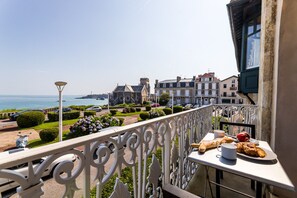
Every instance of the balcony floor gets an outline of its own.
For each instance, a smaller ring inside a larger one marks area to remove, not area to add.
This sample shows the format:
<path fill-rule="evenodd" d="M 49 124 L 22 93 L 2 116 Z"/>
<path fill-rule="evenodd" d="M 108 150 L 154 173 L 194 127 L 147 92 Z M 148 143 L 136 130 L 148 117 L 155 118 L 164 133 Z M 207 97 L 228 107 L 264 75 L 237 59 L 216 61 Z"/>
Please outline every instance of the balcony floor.
<path fill-rule="evenodd" d="M 223 177 L 225 177 L 221 180 L 221 184 L 235 189 L 250 195 L 255 196 L 255 191 L 251 189 L 250 184 L 251 186 L 251 180 L 246 178 L 240 177 L 236 175 L 225 172 L 224 171 Z M 187 191 L 199 196 L 203 197 L 204 193 L 205 184 L 207 185 L 206 190 L 206 197 L 211 197 L 211 195 L 208 183 L 205 183 L 206 174 L 205 172 L 205 168 L 204 166 L 200 166 L 200 167 L 190 182 L 187 188 Z M 224 198 L 230 197 L 235 198 L 241 198 L 245 197 L 245 196 L 232 192 L 232 191 L 221 188 L 221 197 Z M 209 174 L 210 180 L 215 181 L 215 169 L 211 168 L 209 168 Z M 215 185 L 211 185 L 211 186 L 214 198 L 215 196 Z"/>

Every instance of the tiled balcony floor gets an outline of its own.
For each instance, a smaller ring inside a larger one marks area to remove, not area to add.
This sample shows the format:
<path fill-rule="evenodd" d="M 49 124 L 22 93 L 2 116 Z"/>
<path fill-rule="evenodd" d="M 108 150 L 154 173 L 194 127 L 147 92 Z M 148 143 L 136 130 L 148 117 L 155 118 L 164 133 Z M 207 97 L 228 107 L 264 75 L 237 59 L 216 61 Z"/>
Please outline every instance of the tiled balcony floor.
<path fill-rule="evenodd" d="M 223 177 L 225 177 L 221 180 L 221 184 L 235 189 L 250 195 L 255 196 L 255 191 L 251 189 L 250 184 L 251 184 L 250 179 L 248 179 L 235 175 L 225 172 L 224 171 Z M 207 198 L 211 198 L 210 188 L 209 187 L 208 183 L 205 182 L 205 167 L 203 166 L 202 165 L 193 177 L 189 184 L 186 190 L 196 195 L 203 197 L 204 195 L 204 189 L 206 183 L 206 189 L 206 196 Z M 246 196 L 241 195 L 225 189 L 221 187 L 221 198 L 242 198 Z M 211 168 L 209 168 L 209 174 L 210 180 L 215 181 L 215 169 Z M 214 198 L 215 196 L 215 185 L 211 185 L 211 186 Z"/>

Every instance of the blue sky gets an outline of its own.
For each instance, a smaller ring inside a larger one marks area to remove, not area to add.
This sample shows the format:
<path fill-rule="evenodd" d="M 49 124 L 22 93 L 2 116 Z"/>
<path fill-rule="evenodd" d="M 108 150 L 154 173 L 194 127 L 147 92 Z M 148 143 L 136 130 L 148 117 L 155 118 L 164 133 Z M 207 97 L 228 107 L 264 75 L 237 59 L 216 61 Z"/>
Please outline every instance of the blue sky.
<path fill-rule="evenodd" d="M 47 95 L 58 94 L 54 82 L 60 80 L 69 82 L 64 90 L 63 94 L 85 94 L 111 92 L 118 84 L 139 84 L 139 77 L 149 77 L 152 86 L 156 79 L 161 80 L 177 78 L 175 76 L 188 77 L 204 73 L 209 70 L 214 72 L 221 79 L 237 74 L 234 52 L 226 6 L 229 0 L 92 0 L 85 1 L 78 0 L 0 0 L 0 50 L 1 78 L 0 95 L 9 94 L 22 94 Z"/>

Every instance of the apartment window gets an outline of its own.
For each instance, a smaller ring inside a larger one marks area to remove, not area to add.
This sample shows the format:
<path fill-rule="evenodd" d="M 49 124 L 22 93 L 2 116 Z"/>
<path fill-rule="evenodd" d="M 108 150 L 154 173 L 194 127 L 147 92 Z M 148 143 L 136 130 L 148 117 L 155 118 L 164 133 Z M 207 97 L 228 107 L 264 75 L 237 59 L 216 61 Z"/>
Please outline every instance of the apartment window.
<path fill-rule="evenodd" d="M 189 96 L 189 90 L 185 90 L 185 96 Z"/>
<path fill-rule="evenodd" d="M 246 37 L 246 69 L 250 69 L 261 66 L 260 65 L 260 40 L 261 22 L 261 18 L 259 15 L 258 17 L 251 20 L 246 24 L 246 33 L 245 31 Z"/>
<path fill-rule="evenodd" d="M 227 95 L 227 93 L 225 92 L 223 92 L 223 97 L 226 97 Z"/>
<path fill-rule="evenodd" d="M 209 83 L 209 89 L 212 89 L 212 83 Z"/>
<path fill-rule="evenodd" d="M 180 90 L 177 90 L 176 93 L 177 96 L 180 96 Z"/>
<path fill-rule="evenodd" d="M 227 84 L 223 84 L 223 88 L 227 88 Z"/>
<path fill-rule="evenodd" d="M 219 83 L 216 83 L 216 89 L 219 89 Z"/>
<path fill-rule="evenodd" d="M 173 87 L 173 83 L 170 83 L 170 87 Z"/>
<path fill-rule="evenodd" d="M 235 83 L 235 80 L 232 80 L 232 83 Z"/>
<path fill-rule="evenodd" d="M 235 97 L 235 92 L 233 92 L 231 93 L 232 97 Z"/>
<path fill-rule="evenodd" d="M 212 81 L 212 78 L 209 78 L 209 81 Z"/>
<path fill-rule="evenodd" d="M 205 85 L 206 84 L 202 83 L 202 89 L 205 89 Z"/>
<path fill-rule="evenodd" d="M 189 87 L 189 83 L 187 81 L 186 86 L 187 87 Z"/>
<path fill-rule="evenodd" d="M 210 95 L 212 95 L 212 90 L 209 90 L 208 93 Z"/>

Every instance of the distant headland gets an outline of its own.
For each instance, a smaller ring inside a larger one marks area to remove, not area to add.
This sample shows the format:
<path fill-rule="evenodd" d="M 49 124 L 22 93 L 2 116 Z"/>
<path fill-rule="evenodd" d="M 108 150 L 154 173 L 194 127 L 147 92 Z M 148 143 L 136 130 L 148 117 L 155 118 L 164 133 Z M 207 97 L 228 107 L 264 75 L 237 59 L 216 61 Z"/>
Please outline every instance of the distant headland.
<path fill-rule="evenodd" d="M 107 99 L 108 95 L 106 94 L 92 94 L 88 95 L 80 97 L 74 98 L 77 99 L 90 99 L 103 100 Z"/>

